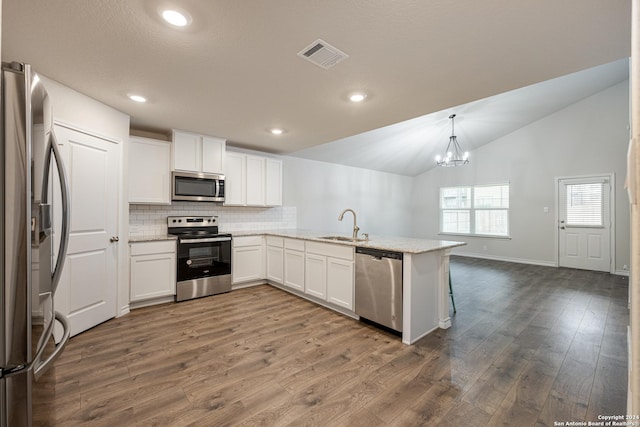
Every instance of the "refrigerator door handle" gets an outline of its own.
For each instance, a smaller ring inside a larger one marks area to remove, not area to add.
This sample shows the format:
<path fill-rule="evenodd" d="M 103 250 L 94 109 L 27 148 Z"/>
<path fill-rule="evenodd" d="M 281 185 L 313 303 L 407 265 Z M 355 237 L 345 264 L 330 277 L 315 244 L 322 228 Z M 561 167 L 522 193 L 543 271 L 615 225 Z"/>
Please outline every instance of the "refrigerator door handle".
<path fill-rule="evenodd" d="M 52 274 L 52 295 L 54 295 L 60 280 L 67 252 L 69 236 L 70 208 L 70 204 L 68 182 L 66 175 L 65 169 L 58 146 L 57 139 L 52 128 L 50 134 L 50 142 L 57 168 L 61 187 L 62 209 L 61 241 L 54 270 Z"/>
<path fill-rule="evenodd" d="M 34 379 L 37 381 L 46 371 L 50 365 L 52 363 L 58 358 L 66 344 L 70 336 L 70 330 L 67 318 L 59 312 L 55 311 L 55 319 L 59 321 L 62 325 L 64 331 L 63 336 L 59 343 L 57 343 L 54 350 L 45 361 L 41 362 L 39 365 L 34 367 Z M 41 351 L 39 351 L 39 355 L 41 355 Z M 51 322 L 52 325 L 55 322 Z"/>

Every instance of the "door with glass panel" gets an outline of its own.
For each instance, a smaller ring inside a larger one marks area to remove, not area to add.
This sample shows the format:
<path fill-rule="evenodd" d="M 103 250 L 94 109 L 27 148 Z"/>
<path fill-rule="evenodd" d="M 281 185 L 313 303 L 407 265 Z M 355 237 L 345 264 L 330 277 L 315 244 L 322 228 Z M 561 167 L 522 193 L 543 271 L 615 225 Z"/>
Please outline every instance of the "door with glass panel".
<path fill-rule="evenodd" d="M 559 266 L 566 267 L 599 271 L 611 271 L 611 175 L 582 178 L 558 179 L 558 232 Z"/>

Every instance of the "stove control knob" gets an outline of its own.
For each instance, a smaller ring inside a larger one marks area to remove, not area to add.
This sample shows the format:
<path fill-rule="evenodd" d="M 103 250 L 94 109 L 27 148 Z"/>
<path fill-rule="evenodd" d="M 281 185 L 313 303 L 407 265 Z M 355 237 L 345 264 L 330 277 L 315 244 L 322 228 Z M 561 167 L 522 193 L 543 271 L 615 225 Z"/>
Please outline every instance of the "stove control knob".
<path fill-rule="evenodd" d="M 176 223 L 176 220 L 174 219 L 171 221 L 174 223 Z"/>
<path fill-rule="evenodd" d="M 190 266 L 192 263 L 192 259 L 191 261 L 190 259 L 186 261 L 186 264 Z"/>

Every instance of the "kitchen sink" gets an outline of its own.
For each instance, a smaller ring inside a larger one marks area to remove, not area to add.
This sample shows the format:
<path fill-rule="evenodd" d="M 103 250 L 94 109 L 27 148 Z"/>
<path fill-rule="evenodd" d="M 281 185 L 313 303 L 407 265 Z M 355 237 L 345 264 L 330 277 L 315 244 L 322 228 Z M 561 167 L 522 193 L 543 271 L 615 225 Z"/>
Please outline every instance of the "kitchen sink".
<path fill-rule="evenodd" d="M 362 242 L 366 240 L 364 239 L 354 239 L 349 237 L 341 236 L 323 236 L 318 238 L 323 239 L 336 241 L 353 242 Z"/>

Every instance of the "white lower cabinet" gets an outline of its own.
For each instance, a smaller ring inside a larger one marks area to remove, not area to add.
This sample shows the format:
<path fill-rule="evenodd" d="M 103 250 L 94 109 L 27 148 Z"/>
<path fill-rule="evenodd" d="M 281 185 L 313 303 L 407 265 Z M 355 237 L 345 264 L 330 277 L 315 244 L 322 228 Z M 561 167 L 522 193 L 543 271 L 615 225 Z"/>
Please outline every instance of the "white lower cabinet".
<path fill-rule="evenodd" d="M 305 253 L 305 293 L 321 299 L 326 299 L 327 277 L 327 257 L 320 255 Z"/>
<path fill-rule="evenodd" d="M 167 241 L 137 242 L 130 244 L 130 300 L 133 302 L 174 295 L 176 287 L 176 240 Z"/>
<path fill-rule="evenodd" d="M 266 265 L 267 269 L 266 274 L 267 279 L 279 284 L 283 284 L 284 280 L 284 240 L 282 237 L 266 236 Z"/>
<path fill-rule="evenodd" d="M 354 289 L 354 248 L 349 246 L 311 242 L 307 242 L 305 257 L 305 292 L 334 304 L 353 311 Z"/>
<path fill-rule="evenodd" d="M 355 283 L 354 248 L 351 246 L 275 236 L 243 236 L 233 238 L 232 268 L 233 284 L 266 279 L 271 282 L 328 302 L 332 305 L 354 311 L 354 287 Z"/>
<path fill-rule="evenodd" d="M 256 280 L 264 279 L 264 238 L 261 236 L 242 236 L 233 239 L 232 262 L 232 282 L 233 284 Z"/>
<path fill-rule="evenodd" d="M 285 238 L 284 243 L 284 285 L 290 288 L 303 292 L 305 284 L 305 248 L 304 241 L 301 240 Z"/>
<path fill-rule="evenodd" d="M 354 309 L 354 283 L 355 279 L 354 262 L 342 259 L 328 257 L 327 262 L 327 301 L 353 311 Z"/>

